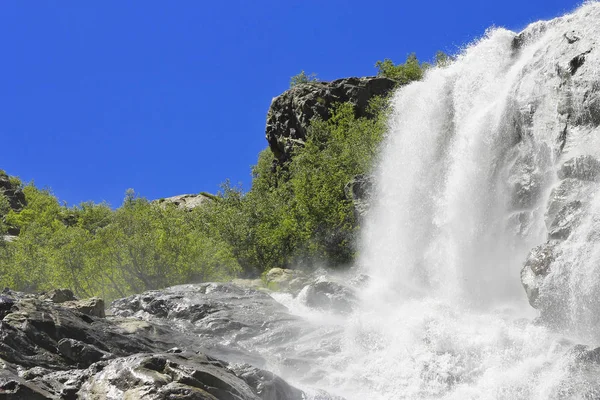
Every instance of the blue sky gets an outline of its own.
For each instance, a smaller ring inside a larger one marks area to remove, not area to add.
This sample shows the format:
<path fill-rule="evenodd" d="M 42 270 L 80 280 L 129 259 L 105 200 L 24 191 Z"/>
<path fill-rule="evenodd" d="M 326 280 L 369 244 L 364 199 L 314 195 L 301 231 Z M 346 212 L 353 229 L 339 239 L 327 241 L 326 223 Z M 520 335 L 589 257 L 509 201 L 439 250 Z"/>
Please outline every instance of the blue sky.
<path fill-rule="evenodd" d="M 51 188 L 59 199 L 73 205 L 88 200 L 109 202 L 113 207 L 121 204 L 126 188 L 134 188 L 138 194 L 151 199 L 201 191 L 216 192 L 225 178 L 250 188 L 250 168 L 256 161 L 258 152 L 267 146 L 264 136 L 265 117 L 272 98 L 289 88 L 289 78 L 302 70 L 316 73 L 321 80 L 376 74 L 375 61 L 387 58 L 400 62 L 412 51 L 422 60 L 430 59 L 438 49 L 453 54 L 493 25 L 518 30 L 539 19 L 549 19 L 574 9 L 581 1 L 532 0 L 378 1 L 305 0 L 203 1 L 44 1 L 26 2 L 6 0 L 0 3 L 0 48 L 2 53 L 0 99 L 0 136 L 2 140 L 0 168 L 27 181 L 34 180 L 37 186 Z"/>

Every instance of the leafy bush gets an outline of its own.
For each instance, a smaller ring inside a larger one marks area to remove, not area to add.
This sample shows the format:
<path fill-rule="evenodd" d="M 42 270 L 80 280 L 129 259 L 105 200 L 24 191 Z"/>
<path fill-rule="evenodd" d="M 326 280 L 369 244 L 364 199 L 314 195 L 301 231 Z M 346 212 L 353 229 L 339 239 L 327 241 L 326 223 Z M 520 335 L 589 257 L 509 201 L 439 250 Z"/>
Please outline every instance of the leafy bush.
<path fill-rule="evenodd" d="M 377 61 L 375 66 L 378 70 L 378 76 L 386 77 L 398 81 L 399 85 L 404 85 L 414 81 L 421 80 L 426 70 L 431 68 L 431 64 L 425 62 L 423 63 L 419 62 L 415 53 L 411 53 L 407 58 L 404 64 L 395 64 L 389 59 L 384 59 L 384 61 Z M 434 65 L 437 67 L 443 67 L 449 64 L 453 59 L 445 53 L 440 51 L 435 54 Z"/>
<path fill-rule="evenodd" d="M 299 74 L 292 76 L 290 80 L 290 88 L 291 88 L 299 84 L 307 84 L 315 82 L 318 82 L 319 80 L 316 75 L 317 74 L 312 73 L 307 75 L 303 69 Z"/>

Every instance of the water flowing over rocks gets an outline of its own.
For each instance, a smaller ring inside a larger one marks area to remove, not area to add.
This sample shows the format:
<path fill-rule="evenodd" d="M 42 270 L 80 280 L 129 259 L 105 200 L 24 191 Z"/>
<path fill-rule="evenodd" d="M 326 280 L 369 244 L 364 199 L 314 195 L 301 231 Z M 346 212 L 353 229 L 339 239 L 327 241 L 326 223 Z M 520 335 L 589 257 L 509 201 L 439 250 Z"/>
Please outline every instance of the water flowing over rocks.
<path fill-rule="evenodd" d="M 365 190 L 372 192 L 364 225 L 363 243 L 357 265 L 344 275 L 321 270 L 309 273 L 274 268 L 262 279 L 184 285 L 134 295 L 115 301 L 103 315 L 99 299 L 83 302 L 64 289 L 35 296 L 5 290 L 0 297 L 0 393 L 17 399 L 136 398 L 161 399 L 340 399 L 409 399 L 430 400 L 599 399 L 600 392 L 600 92 L 600 3 L 591 1 L 573 13 L 551 21 L 534 23 L 519 34 L 502 29 L 491 30 L 448 66 L 429 70 L 424 80 L 400 88 L 393 97 L 389 128 L 373 183 L 357 176 L 345 195 L 354 200 Z M 354 79 L 298 85 L 274 100 L 268 118 L 266 138 L 281 163 L 289 159 L 293 147 L 304 143 L 310 118 L 324 115 L 331 102 L 355 100 L 359 114 L 370 96 L 388 91 L 394 86 L 388 79 Z"/>
<path fill-rule="evenodd" d="M 306 395 L 272 373 L 256 367 L 267 362 L 254 348 L 282 346 L 281 353 L 304 329 L 298 318 L 289 315 L 286 308 L 266 294 L 230 284 L 201 284 L 180 286 L 133 296 L 114 302 L 106 317 L 96 309 L 92 312 L 75 304 L 86 300 L 75 300 L 69 290 L 58 290 L 37 295 L 5 291 L 0 299 L 3 318 L 0 322 L 0 393 L 15 399 L 173 399 L 246 399 L 250 400 L 305 399 Z M 334 399 L 323 391 L 321 399 Z"/>
<path fill-rule="evenodd" d="M 272 100 L 267 116 L 266 137 L 270 147 L 277 160 L 282 163 L 290 159 L 294 147 L 303 145 L 306 139 L 311 119 L 315 117 L 319 117 L 325 120 L 329 118 L 331 109 L 335 103 L 352 102 L 355 106 L 356 116 L 366 116 L 369 100 L 375 96 L 386 95 L 398 84 L 393 80 L 381 77 L 366 77 L 364 78 L 348 78 L 340 79 L 329 82 L 311 82 L 297 85 Z"/>

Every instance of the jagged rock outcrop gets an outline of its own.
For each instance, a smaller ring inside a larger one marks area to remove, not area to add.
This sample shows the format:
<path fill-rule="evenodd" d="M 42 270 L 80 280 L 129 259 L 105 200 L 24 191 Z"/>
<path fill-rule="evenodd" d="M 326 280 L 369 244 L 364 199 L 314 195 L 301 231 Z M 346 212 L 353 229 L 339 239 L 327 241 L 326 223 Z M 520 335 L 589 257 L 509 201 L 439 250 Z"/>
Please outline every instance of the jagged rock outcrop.
<path fill-rule="evenodd" d="M 297 85 L 273 99 L 267 115 L 266 136 L 269 146 L 278 161 L 282 163 L 290 159 L 294 146 L 303 145 L 307 137 L 308 128 L 312 118 L 319 117 L 326 120 L 330 115 L 330 110 L 335 103 L 350 102 L 354 104 L 357 116 L 366 116 L 369 100 L 375 96 L 386 95 L 392 91 L 397 84 L 397 82 L 388 78 L 380 77 L 365 77 L 363 78 L 348 78 L 340 79 L 329 82 L 313 82 Z"/>
<path fill-rule="evenodd" d="M 71 291 L 59 290 L 37 295 L 5 290 L 0 298 L 0 397 L 16 399 L 123 399 L 225 399 L 252 400 L 303 399 L 306 395 L 275 375 L 259 367 L 267 363 L 247 346 L 286 346 L 303 331 L 301 321 L 289 315 L 284 307 L 266 294 L 230 284 L 187 285 L 145 293 L 116 301 L 105 318 L 73 308 L 74 300 Z M 323 399 L 332 398 L 323 393 Z M 225 339 L 230 345 L 224 346 Z"/>
<path fill-rule="evenodd" d="M 8 175 L 2 171 L 0 171 L 0 193 L 4 194 L 7 198 L 11 209 L 18 211 L 26 205 L 26 201 L 25 196 L 19 185 L 16 185 L 14 181 L 12 181 Z"/>
<path fill-rule="evenodd" d="M 20 211 L 26 204 L 26 200 L 25 195 L 21 189 L 20 185 L 8 176 L 4 171 L 0 170 L 0 196 L 4 196 L 8 202 L 9 210 Z M 19 230 L 15 227 L 7 226 L 7 234 L 3 239 L 11 242 L 19 234 Z M 0 219 L 4 218 L 3 212 L 8 210 L 0 210 Z"/>
<path fill-rule="evenodd" d="M 190 210 L 203 205 L 208 202 L 213 201 L 212 197 L 208 195 L 203 193 L 197 194 L 186 194 L 169 197 L 160 199 L 155 201 L 155 203 L 161 206 L 172 205 L 184 210 Z"/>

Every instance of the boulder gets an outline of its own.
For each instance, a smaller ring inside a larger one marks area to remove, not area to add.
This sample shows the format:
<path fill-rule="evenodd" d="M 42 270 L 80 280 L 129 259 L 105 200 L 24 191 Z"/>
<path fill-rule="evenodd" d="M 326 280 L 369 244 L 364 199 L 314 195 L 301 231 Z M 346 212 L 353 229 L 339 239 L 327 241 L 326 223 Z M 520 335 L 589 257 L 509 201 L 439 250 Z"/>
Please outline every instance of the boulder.
<path fill-rule="evenodd" d="M 573 178 L 585 181 L 593 181 L 597 182 L 600 178 L 600 161 L 591 155 L 582 155 L 570 159 L 563 164 L 558 171 L 558 176 L 560 179 Z"/>
<path fill-rule="evenodd" d="M 87 299 L 67 301 L 62 303 L 63 306 L 69 308 L 76 310 L 81 313 L 96 317 L 103 318 L 105 317 L 105 305 L 103 299 L 95 297 Z"/>
<path fill-rule="evenodd" d="M 330 109 L 337 103 L 352 102 L 355 106 L 355 112 L 357 116 L 368 116 L 367 110 L 370 99 L 376 96 L 384 96 L 391 92 L 396 86 L 397 82 L 389 78 L 377 77 L 367 77 L 363 78 L 350 78 L 340 79 L 329 82 L 312 82 L 299 84 L 273 99 L 267 115 L 266 136 L 269 146 L 279 163 L 283 163 L 289 160 L 292 156 L 293 149 L 297 146 L 302 146 L 306 140 L 311 120 L 317 116 L 325 120 L 330 117 Z"/>
<path fill-rule="evenodd" d="M 350 313 L 357 301 L 356 297 L 353 290 L 340 283 L 322 278 L 306 286 L 299 295 L 305 304 L 309 307 L 326 311 L 332 311 L 342 313 Z"/>
<path fill-rule="evenodd" d="M 41 294 L 40 298 L 46 298 L 55 303 L 63 303 L 69 301 L 75 301 L 77 300 L 73 293 L 70 289 L 66 289 L 54 289 L 48 292 Z"/>
<path fill-rule="evenodd" d="M 187 399 L 205 399 L 274 400 L 280 399 L 299 400 L 305 398 L 303 392 L 289 385 L 281 379 L 269 373 L 247 365 L 232 366 L 205 355 L 186 352 L 178 353 L 140 354 L 110 361 L 100 372 L 84 383 L 78 394 L 81 398 L 108 398 L 117 396 L 126 399 L 137 399 L 142 398 L 150 400 Z"/>
<path fill-rule="evenodd" d="M 529 302 L 532 307 L 537 308 L 543 307 L 540 303 L 540 290 L 544 280 L 550 271 L 552 264 L 556 259 L 558 255 L 557 242 L 553 242 L 549 241 L 532 249 L 528 256 L 526 261 L 523 266 L 521 272 L 521 281 L 528 297 Z"/>

